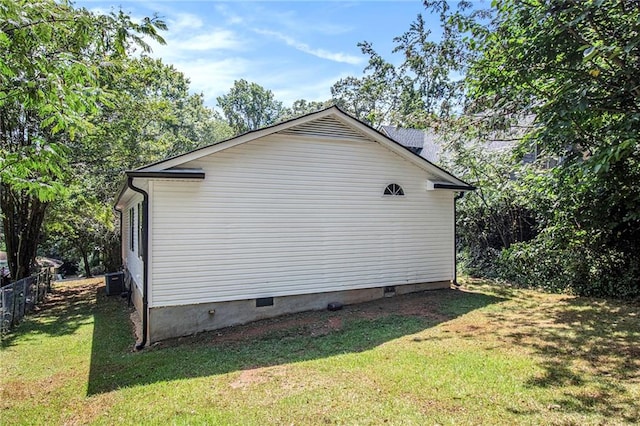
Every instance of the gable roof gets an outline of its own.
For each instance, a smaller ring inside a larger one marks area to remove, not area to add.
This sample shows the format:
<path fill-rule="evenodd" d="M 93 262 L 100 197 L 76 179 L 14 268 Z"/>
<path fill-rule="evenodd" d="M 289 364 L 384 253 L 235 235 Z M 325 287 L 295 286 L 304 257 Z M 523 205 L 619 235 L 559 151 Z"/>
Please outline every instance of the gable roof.
<path fill-rule="evenodd" d="M 126 172 L 128 177 L 145 178 L 161 177 L 162 173 L 180 169 L 184 164 L 201 158 L 269 135 L 276 134 L 286 137 L 294 136 L 301 138 L 333 138 L 340 140 L 362 141 L 363 138 L 380 144 L 433 175 L 440 181 L 449 183 L 455 186 L 455 190 L 466 191 L 475 189 L 474 187 L 461 180 L 382 133 L 363 123 L 335 106 L 328 108 L 260 129 L 248 132 L 227 140 L 210 145 L 164 160 L 144 166 L 133 171 Z"/>

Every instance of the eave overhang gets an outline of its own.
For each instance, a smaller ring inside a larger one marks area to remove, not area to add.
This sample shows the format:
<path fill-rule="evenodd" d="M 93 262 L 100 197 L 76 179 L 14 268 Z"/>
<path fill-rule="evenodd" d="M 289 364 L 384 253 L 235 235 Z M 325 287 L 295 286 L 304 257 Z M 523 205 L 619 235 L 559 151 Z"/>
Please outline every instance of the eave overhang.
<path fill-rule="evenodd" d="M 449 182 L 427 180 L 426 185 L 426 190 L 440 190 L 461 191 L 465 192 L 468 191 L 473 191 L 477 188 L 471 185 L 461 185 Z"/>
<path fill-rule="evenodd" d="M 135 178 L 158 179 L 169 179 L 192 180 L 203 180 L 205 177 L 205 172 L 201 169 L 165 169 L 167 170 L 152 171 L 136 170 L 126 171 L 125 174 L 129 177 Z"/>
<path fill-rule="evenodd" d="M 163 180 L 173 180 L 186 182 L 201 181 L 205 179 L 205 171 L 200 169 L 173 168 L 175 169 L 170 169 L 155 171 L 151 171 L 135 170 L 125 171 L 126 180 L 122 184 L 118 193 L 114 207 L 116 210 L 120 210 L 123 206 L 122 199 L 128 188 L 127 181 L 130 179 Z"/>

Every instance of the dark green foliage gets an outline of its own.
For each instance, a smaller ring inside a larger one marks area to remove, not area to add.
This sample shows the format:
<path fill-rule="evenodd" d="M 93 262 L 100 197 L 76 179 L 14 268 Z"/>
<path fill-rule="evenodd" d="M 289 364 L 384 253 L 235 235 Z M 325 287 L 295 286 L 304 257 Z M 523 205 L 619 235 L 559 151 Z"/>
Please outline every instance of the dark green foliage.
<path fill-rule="evenodd" d="M 105 15 L 96 15 L 85 9 L 75 9 L 68 3 L 49 0 L 0 0 L 0 148 L 0 202 L 9 266 L 13 278 L 18 279 L 28 275 L 35 260 L 42 224 L 50 202 L 65 195 L 70 163 L 71 142 L 91 127 L 88 118 L 110 102 L 109 93 L 101 84 L 121 60 L 137 48 L 145 51 L 149 49 L 142 36 L 164 43 L 157 31 L 166 28 L 161 20 L 145 18 L 139 24 L 122 12 Z"/>
<path fill-rule="evenodd" d="M 458 227 L 462 264 L 467 272 L 479 275 L 499 276 L 529 286 L 571 291 L 584 295 L 631 297 L 640 295 L 640 93 L 640 3 L 621 0 L 532 2 L 504 0 L 493 2 L 490 12 L 463 1 L 456 6 L 445 1 L 425 1 L 426 10 L 440 17 L 441 35 L 435 37 L 420 16 L 396 42 L 395 53 L 402 53 L 401 65 L 395 67 L 380 57 L 367 42 L 360 46 L 370 59 L 363 78 L 341 85 L 344 100 L 389 99 L 381 115 L 377 104 L 363 105 L 369 109 L 369 123 L 380 119 L 411 127 L 431 127 L 443 136 L 450 154 L 448 168 L 480 189 L 458 201 Z M 513 149 L 496 152 L 495 145 L 508 141 Z M 532 157 L 534 162 L 523 166 L 523 157 Z"/>
<path fill-rule="evenodd" d="M 230 90 L 230 92 L 217 98 L 218 105 L 222 110 L 228 123 L 236 134 L 240 134 L 276 123 L 282 115 L 286 113 L 281 101 L 276 101 L 272 91 L 264 88 L 256 83 L 250 82 L 242 79 L 234 81 L 234 85 Z"/>
<path fill-rule="evenodd" d="M 501 252 L 495 263 L 497 274 L 503 278 L 526 287 L 539 288 L 555 292 L 569 291 L 583 296 L 633 298 L 638 296 L 638 285 L 636 277 L 640 274 L 640 262 L 638 257 L 628 257 L 622 252 L 587 244 L 579 244 L 568 248 L 554 244 L 554 237 L 542 236 L 530 242 L 518 243 Z"/>
<path fill-rule="evenodd" d="M 536 236 L 538 223 L 534 207 L 530 201 L 529 183 L 533 178 L 533 171 L 529 168 L 515 163 L 510 152 L 490 152 L 481 144 L 467 143 L 463 146 L 450 146 L 452 157 L 450 167 L 455 170 L 478 187 L 476 191 L 465 195 L 457 204 L 457 235 L 461 258 L 461 270 L 469 275 L 497 277 L 499 272 L 495 267 L 495 263 L 502 250 L 510 247 L 516 243 L 530 240 Z"/>
<path fill-rule="evenodd" d="M 102 263 L 109 271 L 119 267 L 119 242 L 115 216 L 110 208 L 123 171 L 229 137 L 232 132 L 213 111 L 203 105 L 203 96 L 189 94 L 189 82 L 181 73 L 157 60 L 131 54 L 150 51 L 143 37 L 164 43 L 157 31 L 166 29 L 165 23 L 155 18 L 143 18 L 139 23 L 121 11 L 102 15 L 51 0 L 25 1 L 0 0 L 0 46 L 3 52 L 0 58 L 0 203 L 10 267 L 14 279 L 28 275 L 40 244 L 46 240 L 43 250 L 58 257 L 82 260 L 86 274 L 90 274 L 90 263 Z"/>
<path fill-rule="evenodd" d="M 640 250 L 640 148 L 640 108 L 638 70 L 640 66 L 640 3 L 613 0 L 582 3 L 566 1 L 534 3 L 507 1 L 497 2 L 497 15 L 491 26 L 492 30 L 480 43 L 481 55 L 469 72 L 470 94 L 476 109 L 490 108 L 493 115 L 525 112 L 535 116 L 534 126 L 527 134 L 527 142 L 535 142 L 541 151 L 561 158 L 562 162 L 551 175 L 531 188 L 533 197 L 542 192 L 550 194 L 537 208 L 543 232 L 533 241 L 512 247 L 501 256 L 500 269 L 504 276 L 525 284 L 570 290 L 583 295 L 630 297 L 640 295 L 640 280 L 638 254 Z"/>
<path fill-rule="evenodd" d="M 407 127 L 422 128 L 434 126 L 440 121 L 455 116 L 464 104 L 464 80 L 459 77 L 465 72 L 470 61 L 476 54 L 468 34 L 484 31 L 484 27 L 475 21 L 488 18 L 488 11 L 474 8 L 471 1 L 459 1 L 457 9 L 453 9 L 447 0 L 424 1 L 429 13 L 439 16 L 442 23 L 442 34 L 434 36 L 434 28 L 430 28 L 420 14 L 411 24 L 408 31 L 394 39 L 395 45 L 393 53 L 400 53 L 399 65 L 395 66 L 377 53 L 371 43 L 363 42 L 358 45 L 369 59 L 361 77 L 347 77 L 336 82 L 331 89 L 334 102 L 359 119 L 372 125 L 391 124 Z"/>

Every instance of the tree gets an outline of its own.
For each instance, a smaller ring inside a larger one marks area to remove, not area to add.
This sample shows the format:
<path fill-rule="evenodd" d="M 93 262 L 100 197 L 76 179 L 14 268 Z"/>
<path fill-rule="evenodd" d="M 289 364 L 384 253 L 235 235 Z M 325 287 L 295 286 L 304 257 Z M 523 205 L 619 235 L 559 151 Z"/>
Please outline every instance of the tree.
<path fill-rule="evenodd" d="M 562 158 L 562 162 L 538 190 L 553 194 L 555 201 L 544 217 L 544 229 L 537 241 L 516 248 L 520 252 L 563 259 L 563 277 L 570 288 L 582 294 L 630 297 L 640 294 L 640 196 L 640 82 L 637 71 L 640 66 L 640 4 L 621 0 L 578 3 L 567 1 L 545 2 L 522 2 L 506 0 L 497 3 L 497 14 L 491 25 L 492 30 L 478 40 L 479 57 L 469 71 L 469 95 L 476 110 L 491 111 L 492 116 L 524 113 L 535 116 L 534 129 L 526 135 L 528 142 L 534 142 L 542 151 Z"/>
<path fill-rule="evenodd" d="M 458 9 L 452 10 L 447 0 L 424 1 L 429 12 L 440 17 L 442 33 L 436 36 L 420 14 L 403 35 L 394 38 L 394 54 L 401 54 L 400 64 L 395 66 L 377 53 L 371 43 L 365 42 L 358 44 L 362 51 L 369 59 L 362 78 L 350 77 L 339 80 L 332 88 L 332 95 L 336 103 L 358 118 L 374 126 L 382 124 L 393 124 L 407 127 L 422 128 L 437 126 L 441 121 L 454 117 L 464 109 L 464 76 L 466 69 L 477 53 L 470 34 L 480 34 L 487 30 L 480 22 L 490 16 L 490 11 L 475 8 L 471 1 L 459 1 Z"/>
<path fill-rule="evenodd" d="M 285 112 L 282 103 L 275 100 L 274 95 L 270 90 L 264 88 L 258 84 L 241 79 L 235 81 L 233 86 L 227 94 L 217 97 L 217 104 L 222 110 L 229 124 L 237 134 L 243 133 L 276 123 Z"/>
<path fill-rule="evenodd" d="M 101 243 L 115 233 L 115 225 L 113 219 L 113 214 L 109 205 L 102 202 L 93 193 L 90 188 L 86 188 L 84 184 L 75 184 L 70 190 L 69 196 L 55 203 L 50 210 L 46 222 L 45 231 L 48 237 L 48 246 L 55 246 L 57 253 L 65 253 L 66 260 L 74 255 L 78 256 L 82 262 L 85 277 L 92 276 L 90 257 L 103 248 Z"/>
<path fill-rule="evenodd" d="M 72 165 L 66 184 L 71 190 L 70 196 L 60 198 L 52 202 L 45 220 L 46 248 L 50 253 L 70 259 L 75 256 L 84 266 L 85 274 L 91 274 L 91 266 L 99 266 L 111 271 L 116 270 L 121 264 L 117 221 L 111 209 L 112 201 L 122 183 L 122 172 L 231 137 L 232 130 L 215 112 L 205 106 L 202 94 L 189 94 L 189 80 L 172 66 L 163 64 L 161 60 L 144 56 L 121 61 L 117 76 L 109 82 L 110 88 L 118 93 L 118 97 L 91 117 L 92 131 L 72 140 L 69 161 Z"/>
<path fill-rule="evenodd" d="M 351 76 L 339 80 L 331 88 L 332 97 L 334 104 L 338 106 L 358 119 L 365 122 L 371 126 L 376 127 L 388 121 L 390 114 L 393 110 L 393 104 L 387 101 L 395 96 L 391 88 L 393 85 L 386 80 L 377 80 L 373 77 L 369 76 L 365 76 L 361 78 Z"/>
<path fill-rule="evenodd" d="M 108 90 L 99 84 L 124 57 L 136 48 L 148 50 L 147 44 L 141 38 L 145 36 L 163 42 L 157 31 L 166 27 L 161 20 L 146 18 L 139 24 L 122 12 L 105 15 L 96 15 L 85 9 L 76 9 L 65 2 L 60 3 L 50 0 L 22 1 L 0 0 L 0 47 L 3 53 L 0 57 L 0 202 L 10 269 L 14 280 L 29 275 L 40 239 L 41 226 L 49 203 L 65 192 L 63 181 L 68 169 L 68 143 L 91 124 L 86 119 L 113 98 Z"/>
<path fill-rule="evenodd" d="M 91 117 L 92 131 L 76 141 L 73 158 L 74 170 L 87 173 L 87 183 L 96 178 L 104 180 L 95 186 L 99 190 L 103 201 L 108 203 L 114 195 L 123 170 L 131 169 L 229 138 L 233 135 L 233 131 L 216 112 L 205 106 L 203 95 L 189 93 L 189 80 L 172 66 L 164 64 L 161 60 L 144 57 L 124 60 L 115 80 L 109 83 L 112 90 L 118 92 L 118 97 Z M 86 179 L 79 174 L 78 179 Z"/>
<path fill-rule="evenodd" d="M 460 177 L 476 186 L 476 191 L 467 194 L 456 203 L 457 236 L 461 251 L 461 268 L 465 273 L 477 276 L 499 276 L 497 261 L 502 251 L 520 242 L 529 241 L 538 234 L 538 226 L 537 207 L 531 199 L 530 187 L 538 172 L 529 164 L 523 164 L 511 149 L 489 149 L 484 139 L 468 140 L 461 140 L 457 137 L 454 144 L 452 140 L 446 144 L 448 157 L 444 162 L 448 170 L 452 170 Z"/>
<path fill-rule="evenodd" d="M 331 101 L 320 102 L 318 101 L 308 101 L 304 99 L 299 99 L 294 101 L 291 108 L 285 108 L 282 113 L 280 117 L 280 121 L 283 121 L 295 118 L 324 109 L 332 105 Z"/>

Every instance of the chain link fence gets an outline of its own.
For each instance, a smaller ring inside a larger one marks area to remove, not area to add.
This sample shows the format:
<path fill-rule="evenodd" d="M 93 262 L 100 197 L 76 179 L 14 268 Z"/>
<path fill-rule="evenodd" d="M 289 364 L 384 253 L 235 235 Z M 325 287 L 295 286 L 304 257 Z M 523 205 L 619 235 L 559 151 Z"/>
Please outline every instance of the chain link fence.
<path fill-rule="evenodd" d="M 40 272 L 36 274 L 7 285 L 0 288 L 0 336 L 3 336 L 19 323 L 28 312 L 32 311 L 35 306 L 44 301 L 51 288 L 52 273 L 49 268 L 45 268 Z"/>

